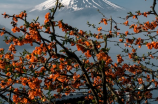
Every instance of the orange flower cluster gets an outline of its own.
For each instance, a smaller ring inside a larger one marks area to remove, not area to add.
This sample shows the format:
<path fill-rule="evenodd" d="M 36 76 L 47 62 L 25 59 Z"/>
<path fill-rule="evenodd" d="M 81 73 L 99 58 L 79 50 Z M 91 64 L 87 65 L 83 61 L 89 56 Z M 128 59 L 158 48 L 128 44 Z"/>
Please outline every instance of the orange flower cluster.
<path fill-rule="evenodd" d="M 107 24 L 107 20 L 105 18 L 101 18 L 103 19 L 99 22 L 103 23 L 103 21 L 106 26 Z"/>
<path fill-rule="evenodd" d="M 136 24 L 133 29 L 133 30 L 135 33 L 139 33 L 140 32 L 139 28 L 140 30 L 139 26 L 138 28 Z"/>
<path fill-rule="evenodd" d="M 50 27 L 47 27 L 45 31 L 46 33 L 50 33 Z"/>
<path fill-rule="evenodd" d="M 7 87 L 14 82 L 13 81 L 10 77 L 8 80 L 7 78 L 7 81 L 2 80 L 0 83 L 0 88 L 3 89 Z"/>
<path fill-rule="evenodd" d="M 60 63 L 59 68 L 61 70 L 63 70 L 65 67 L 63 63 Z"/>
<path fill-rule="evenodd" d="M 26 34 L 25 37 L 25 41 L 26 45 L 28 43 L 32 44 L 30 45 L 33 46 L 32 41 L 33 43 L 33 39 L 32 35 Z"/>
<path fill-rule="evenodd" d="M 33 40 L 36 40 L 40 42 L 41 40 L 39 35 L 37 31 L 36 32 L 36 27 L 38 29 L 42 29 L 42 26 L 39 25 L 39 23 L 34 23 L 36 24 L 32 23 L 31 22 L 29 30 L 30 36 L 28 33 L 24 36 L 26 37 L 24 38 L 20 41 L 17 39 L 13 38 L 14 45 L 19 45 L 20 46 L 25 44 L 30 43 L 32 47 L 33 43 L 32 45 Z M 15 26 L 12 30 L 13 32 L 14 33 L 18 31 L 19 33 L 20 31 L 20 29 L 21 28 L 24 32 L 25 30 L 26 32 L 26 27 L 25 27 L 22 29 L 22 27 L 23 26 L 19 26 L 21 27 L 19 28 Z M 7 42 L 9 42 L 8 40 Z"/>
<path fill-rule="evenodd" d="M 98 33 L 97 35 L 95 34 L 93 35 L 97 38 L 95 39 L 103 39 L 103 37 L 102 33 Z"/>
<path fill-rule="evenodd" d="M 45 25 L 48 21 L 49 23 L 50 18 L 48 17 L 50 17 L 50 13 L 48 13 L 50 12 L 46 13 L 44 23 Z"/>
<path fill-rule="evenodd" d="M 77 79 L 79 79 L 80 78 L 80 74 L 78 74 L 77 76 L 76 71 L 73 76 L 74 83 Z"/>
<path fill-rule="evenodd" d="M 126 21 L 124 23 L 126 27 L 128 25 L 128 21 Z"/>
<path fill-rule="evenodd" d="M 0 69 L 5 69 L 5 65 L 7 65 L 3 59 L 0 59 Z"/>
<path fill-rule="evenodd" d="M 156 88 L 158 86 L 158 82 L 156 81 L 154 80 L 156 79 L 152 79 L 152 82 L 154 82 Z"/>
<path fill-rule="evenodd" d="M 118 63 L 122 63 L 122 61 L 124 61 L 121 56 L 122 55 L 117 55 L 117 61 Z"/>
<path fill-rule="evenodd" d="M 61 21 L 58 21 L 58 27 L 63 29 L 61 30 L 66 33 L 68 30 L 69 32 L 72 27 L 70 26 L 67 25 L 69 24 L 65 24 Z M 73 35 L 73 32 L 70 32 L 71 35 Z"/>
<path fill-rule="evenodd" d="M 98 76 L 96 77 L 94 77 L 93 87 L 94 86 L 101 84 L 102 82 L 101 78 Z"/>
<path fill-rule="evenodd" d="M 146 30 L 148 29 L 153 30 L 158 26 L 158 25 L 156 21 L 154 21 L 150 23 L 148 22 L 150 21 L 148 21 L 143 24 L 145 25 L 141 27 Z"/>
<path fill-rule="evenodd" d="M 30 79 L 23 77 L 21 77 L 20 80 L 22 85 L 25 86 L 26 86 L 26 85 Z"/>
<path fill-rule="evenodd" d="M 40 80 L 37 78 L 34 77 L 32 78 L 28 81 L 28 84 L 31 89 L 40 88 L 40 83 L 41 85 L 42 80 Z"/>
<path fill-rule="evenodd" d="M 15 22 L 19 22 L 18 21 L 17 17 L 13 17 L 13 21 Z"/>
<path fill-rule="evenodd" d="M 56 79 L 62 83 L 67 82 L 67 77 L 63 75 L 59 75 L 61 76 Z"/>
<path fill-rule="evenodd" d="M 146 18 L 148 13 L 149 16 L 149 13 L 148 12 L 144 12 L 143 14 Z"/>
<path fill-rule="evenodd" d="M 83 42 L 87 45 L 85 46 L 90 46 L 91 44 L 87 41 Z"/>
<path fill-rule="evenodd" d="M 107 65 L 112 62 L 112 61 L 111 57 L 106 54 L 103 52 L 98 52 L 100 53 L 96 55 L 98 60 L 102 61 L 100 60 L 102 60 L 106 62 L 106 66 Z"/>
<path fill-rule="evenodd" d="M 113 77 L 114 79 L 119 76 L 120 77 L 122 77 L 125 72 L 125 68 L 117 67 L 117 71 L 116 69 L 115 73 L 111 73 L 115 75 Z M 113 85 L 114 85 L 114 84 L 113 83 Z"/>
<path fill-rule="evenodd" d="M 17 67 L 22 67 L 21 63 L 22 65 L 22 62 L 13 61 L 12 64 L 12 66 Z"/>
<path fill-rule="evenodd" d="M 128 53 L 129 59 L 132 59 L 133 55 L 133 53 Z"/>
<path fill-rule="evenodd" d="M 32 62 L 37 62 L 37 58 L 33 55 L 30 56 L 32 57 L 29 57 L 27 54 L 26 58 L 30 58 L 30 61 L 30 62 L 34 63 Z"/>
<path fill-rule="evenodd" d="M 154 42 L 149 43 L 149 41 L 146 45 L 148 48 L 149 49 L 151 50 L 152 48 L 157 49 L 158 49 L 158 42 L 152 41 Z"/>
<path fill-rule="evenodd" d="M 28 94 L 30 99 L 32 99 L 32 101 L 35 97 L 39 96 L 42 100 L 42 92 L 40 88 L 36 88 L 36 87 L 33 89 L 29 90 Z"/>
<path fill-rule="evenodd" d="M 18 18 L 22 19 L 27 16 L 27 13 L 21 12 L 19 15 L 13 16 L 13 20 L 14 22 L 18 22 Z"/>
<path fill-rule="evenodd" d="M 85 32 L 83 30 L 79 30 L 78 34 L 82 36 L 83 36 L 83 35 Z"/>
<path fill-rule="evenodd" d="M 129 33 L 127 30 L 125 33 L 126 37 Z"/>
<path fill-rule="evenodd" d="M 15 45 L 12 44 L 10 45 L 8 50 L 9 50 L 15 54 L 16 52 Z"/>
<path fill-rule="evenodd" d="M 60 21 L 58 21 L 58 25 L 60 29 L 61 28 L 63 27 L 63 23 Z"/>
<path fill-rule="evenodd" d="M 55 81 L 60 75 L 60 73 L 56 73 L 53 75 L 52 73 L 49 77 Z"/>
<path fill-rule="evenodd" d="M 102 29 L 102 27 L 100 27 L 96 30 L 101 31 Z"/>
<path fill-rule="evenodd" d="M 136 51 L 136 49 L 133 48 L 132 51 L 134 54 Z"/>
<path fill-rule="evenodd" d="M 78 51 L 82 51 L 83 54 L 85 52 L 85 48 L 83 46 L 76 44 L 76 45 Z"/>
<path fill-rule="evenodd" d="M 20 32 L 20 28 L 19 28 L 15 26 L 15 27 L 12 28 L 13 33 Z"/>
<path fill-rule="evenodd" d="M 19 17 L 21 19 L 22 19 L 27 16 L 27 13 L 22 12 L 18 15 L 16 15 L 17 19 Z"/>
<path fill-rule="evenodd" d="M 137 16 L 138 15 L 133 15 L 133 19 L 138 19 Z"/>
<path fill-rule="evenodd" d="M 110 29 L 109 34 L 112 34 L 112 31 Z"/>
<path fill-rule="evenodd" d="M 34 40 L 39 41 L 37 42 L 41 42 L 41 37 L 40 39 L 39 33 L 40 32 L 36 31 L 36 25 L 31 25 L 34 26 L 29 28 L 30 37 Z M 40 30 L 42 27 L 39 26 Z"/>
<path fill-rule="evenodd" d="M 17 104 L 22 100 L 20 99 L 22 98 L 18 97 L 18 95 L 13 95 L 13 102 Z"/>
<path fill-rule="evenodd" d="M 132 81 L 128 78 L 125 78 L 124 76 L 119 79 L 121 80 L 123 85 L 130 83 Z M 124 100 L 123 98 L 122 100 Z"/>
<path fill-rule="evenodd" d="M 123 39 L 119 39 L 120 42 L 123 42 Z"/>
<path fill-rule="evenodd" d="M 137 44 L 139 48 L 141 48 L 141 44 L 142 44 L 144 40 L 140 38 L 138 38 L 135 43 L 136 46 Z"/>
<path fill-rule="evenodd" d="M 67 65 L 66 69 L 69 71 L 72 70 L 73 67 L 71 65 Z"/>
<path fill-rule="evenodd" d="M 31 53 L 34 54 L 41 55 L 43 53 L 41 52 L 46 53 L 47 51 L 46 46 L 43 45 L 45 44 L 41 44 L 39 47 L 35 47 L 35 50 Z"/>
<path fill-rule="evenodd" d="M 91 56 L 91 54 L 90 50 L 87 50 L 87 52 L 85 52 L 85 56 L 88 58 L 92 57 Z"/>
<path fill-rule="evenodd" d="M 25 44 L 25 39 L 20 40 L 15 38 L 13 38 L 13 42 L 15 46 L 16 45 L 21 46 Z"/>
<path fill-rule="evenodd" d="M 6 59 L 13 60 L 14 59 L 14 55 L 10 53 L 6 53 L 5 56 Z"/>
<path fill-rule="evenodd" d="M 121 34 L 119 33 L 121 32 L 117 32 L 117 35 Z"/>
<path fill-rule="evenodd" d="M 131 66 L 130 66 L 127 68 L 125 69 L 128 70 L 130 72 L 134 74 L 142 72 L 141 71 L 141 70 L 139 66 L 135 65 Z"/>
<path fill-rule="evenodd" d="M 9 17 L 6 13 L 5 11 L 2 15 L 4 15 L 4 18 L 8 17 L 9 19 Z"/>
<path fill-rule="evenodd" d="M 71 30 L 69 34 L 70 35 L 74 35 L 74 31 Z"/>
<path fill-rule="evenodd" d="M 4 35 L 4 31 L 0 31 L 0 35 L 3 36 Z"/>
<path fill-rule="evenodd" d="M 81 83 L 77 81 L 71 85 L 73 86 L 71 87 L 75 88 L 79 88 L 80 85 L 81 87 Z"/>
<path fill-rule="evenodd" d="M 132 39 L 126 39 L 126 43 L 128 43 L 133 44 L 134 40 Z"/>
<path fill-rule="evenodd" d="M 38 23 L 30 23 L 29 26 L 32 27 L 28 29 L 31 30 L 31 29 L 35 31 L 35 28 L 40 29 L 42 29 L 44 27 L 39 24 L 41 23 L 36 22 Z M 21 26 L 20 28 L 22 28 Z M 24 28 L 25 30 L 25 27 Z"/>
<path fill-rule="evenodd" d="M 71 91 L 70 87 L 68 85 L 66 88 L 65 95 L 67 96 Z"/>
<path fill-rule="evenodd" d="M 137 79 L 139 84 L 142 84 L 143 83 L 143 79 L 141 78 L 139 78 Z"/>
<path fill-rule="evenodd" d="M 74 64 L 75 69 L 76 68 L 79 67 L 79 64 Z"/>
<path fill-rule="evenodd" d="M 149 82 L 150 80 L 150 75 L 147 75 L 146 81 Z"/>
<path fill-rule="evenodd" d="M 135 24 L 133 24 L 129 26 L 129 29 L 134 28 Z"/>
<path fill-rule="evenodd" d="M 105 75 L 107 76 L 107 79 L 112 78 L 116 78 L 116 76 L 114 72 L 113 73 L 112 69 L 109 69 L 105 71 Z M 109 81 L 111 80 L 107 81 L 107 82 L 111 82 Z M 105 69 L 106 69 L 106 68 L 105 67 Z"/>

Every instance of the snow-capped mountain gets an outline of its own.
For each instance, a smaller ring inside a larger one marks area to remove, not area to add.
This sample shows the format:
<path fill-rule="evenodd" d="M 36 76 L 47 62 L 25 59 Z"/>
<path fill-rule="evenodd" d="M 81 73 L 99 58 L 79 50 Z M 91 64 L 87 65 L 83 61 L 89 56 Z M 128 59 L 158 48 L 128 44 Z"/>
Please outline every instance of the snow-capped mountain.
<path fill-rule="evenodd" d="M 113 10 L 111 9 L 116 10 L 121 10 L 125 9 L 107 0 L 59 0 L 59 2 L 61 2 L 64 6 L 65 7 L 60 10 L 62 10 L 77 11 L 90 8 L 92 9 L 96 8 L 94 9 L 104 9 Z M 42 3 L 37 5 L 32 9 L 28 12 L 31 12 L 37 10 L 41 11 L 43 10 L 47 10 L 53 7 L 55 7 L 56 1 L 57 0 L 46 0 L 46 1 Z"/>

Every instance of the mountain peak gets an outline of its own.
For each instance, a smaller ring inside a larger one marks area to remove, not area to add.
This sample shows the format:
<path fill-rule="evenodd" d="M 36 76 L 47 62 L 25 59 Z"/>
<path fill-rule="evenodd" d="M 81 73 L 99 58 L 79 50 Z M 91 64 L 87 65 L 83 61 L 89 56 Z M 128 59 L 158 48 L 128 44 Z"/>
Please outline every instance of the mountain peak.
<path fill-rule="evenodd" d="M 65 6 L 60 10 L 66 10 L 75 11 L 82 10 L 88 8 L 104 9 L 112 9 L 119 10 L 123 10 L 125 9 L 107 0 L 95 0 L 97 1 L 93 0 L 59 0 L 59 2 L 60 2 Z M 57 0 L 46 0 L 46 1 L 42 3 L 37 5 L 32 9 L 28 12 L 30 12 L 37 10 L 40 11 L 50 9 L 53 7 L 55 7 L 56 1 Z"/>

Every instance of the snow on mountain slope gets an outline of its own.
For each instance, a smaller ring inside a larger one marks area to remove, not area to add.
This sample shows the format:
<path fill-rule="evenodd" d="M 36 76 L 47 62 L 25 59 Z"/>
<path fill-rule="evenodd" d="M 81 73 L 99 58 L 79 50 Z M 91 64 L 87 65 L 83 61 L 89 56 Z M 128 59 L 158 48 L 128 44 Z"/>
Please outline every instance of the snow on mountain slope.
<path fill-rule="evenodd" d="M 76 11 L 88 8 L 92 8 L 103 9 L 113 9 L 117 10 L 121 10 L 125 9 L 107 0 L 59 0 L 64 6 L 65 7 L 61 9 L 63 10 L 67 10 L 67 9 L 71 11 Z M 35 6 L 34 8 L 29 11 L 30 12 L 37 10 L 41 11 L 44 10 L 51 9 L 49 8 L 55 7 L 56 0 L 48 0 L 40 4 Z"/>

